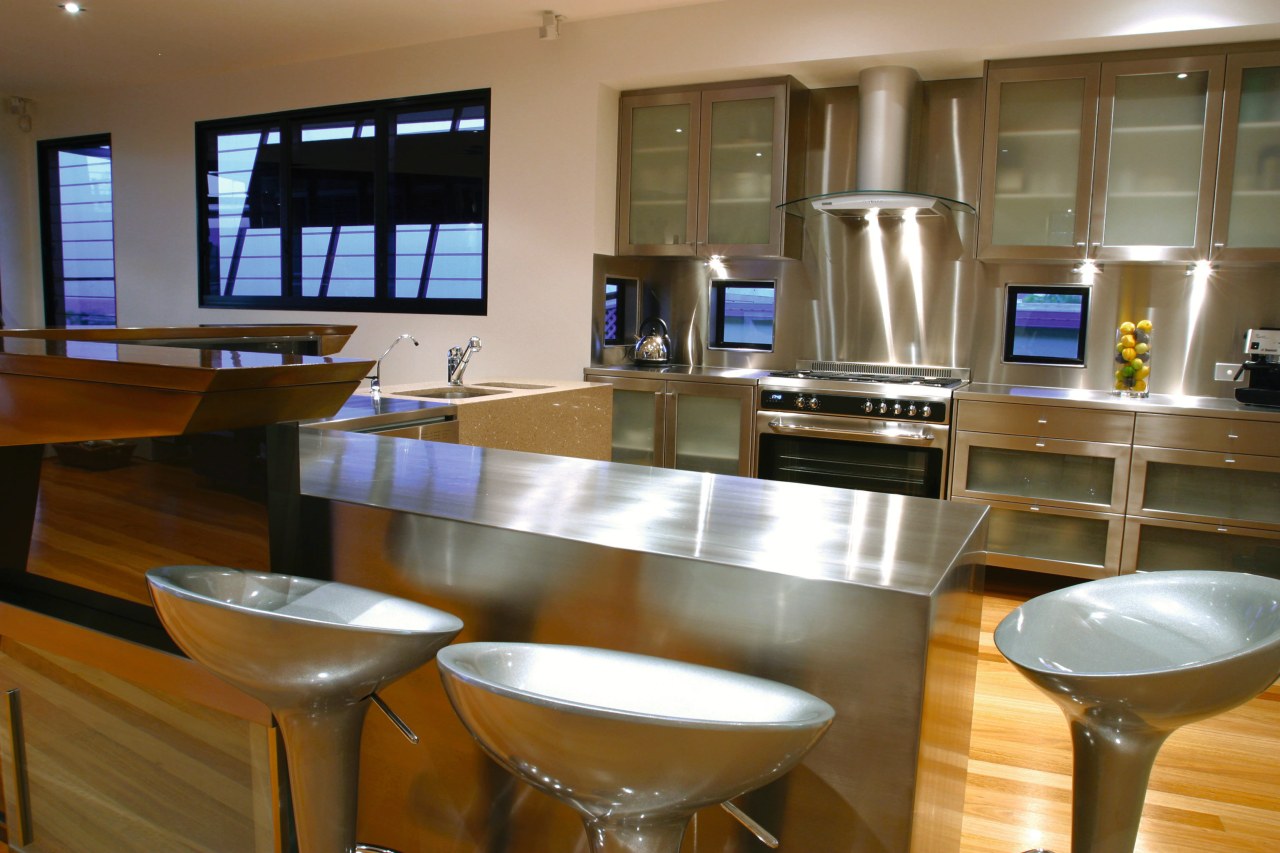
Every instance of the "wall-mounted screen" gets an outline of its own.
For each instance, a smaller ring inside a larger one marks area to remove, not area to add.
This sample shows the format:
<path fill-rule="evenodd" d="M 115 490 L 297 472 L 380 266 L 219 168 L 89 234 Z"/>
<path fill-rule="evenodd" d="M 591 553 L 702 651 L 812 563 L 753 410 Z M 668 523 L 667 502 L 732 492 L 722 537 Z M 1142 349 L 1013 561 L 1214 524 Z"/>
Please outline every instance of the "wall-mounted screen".
<path fill-rule="evenodd" d="M 1031 285 L 1007 284 L 1006 289 L 1004 333 L 1004 362 L 1084 367 L 1091 287 L 1081 285 Z"/>

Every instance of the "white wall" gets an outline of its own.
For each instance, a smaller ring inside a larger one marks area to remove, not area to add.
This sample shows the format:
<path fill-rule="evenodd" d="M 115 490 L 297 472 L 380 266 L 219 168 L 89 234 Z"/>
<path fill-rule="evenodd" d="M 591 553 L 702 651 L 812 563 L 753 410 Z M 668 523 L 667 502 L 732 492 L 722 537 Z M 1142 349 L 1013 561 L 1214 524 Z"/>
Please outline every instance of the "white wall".
<path fill-rule="evenodd" d="M 1119 32 L 1152 4 L 1091 1 L 1061 5 L 1062 23 L 1046 21 L 1049 4 L 986 0 L 992 14 L 974 14 L 971 4 L 910 0 L 877 4 L 830 0 L 725 0 L 700 6 L 564 25 L 559 41 L 539 41 L 533 21 L 528 30 L 188 81 L 165 81 L 129 90 L 37 95 L 36 131 L 22 135 L 7 121 L 0 130 L 0 267 L 7 326 L 41 323 L 33 140 L 109 131 L 113 144 L 118 309 L 120 325 L 170 325 L 219 322 L 352 321 L 361 327 L 344 354 L 375 357 L 399 332 L 412 332 L 424 347 L 397 351 L 383 368 L 386 384 L 442 375 L 445 349 L 476 333 L 486 342 L 468 374 L 473 378 L 508 376 L 576 377 L 589 359 L 592 254 L 613 252 L 617 93 L 619 88 L 739 78 L 790 71 L 825 86 L 847 66 L 851 83 L 857 68 L 903 52 L 979 75 L 976 58 L 1104 48 L 1116 44 L 1080 41 Z M 488 317 L 201 310 L 196 307 L 194 121 L 306 107 L 483 87 L 492 88 L 489 286 Z M 1220 0 L 1232 22 L 1258 23 L 1250 0 Z M 1200 32 L 1183 40 L 1216 40 Z M 1220 40 L 1244 37 L 1230 29 Z M 1179 0 L 1161 0 L 1165 10 Z"/>

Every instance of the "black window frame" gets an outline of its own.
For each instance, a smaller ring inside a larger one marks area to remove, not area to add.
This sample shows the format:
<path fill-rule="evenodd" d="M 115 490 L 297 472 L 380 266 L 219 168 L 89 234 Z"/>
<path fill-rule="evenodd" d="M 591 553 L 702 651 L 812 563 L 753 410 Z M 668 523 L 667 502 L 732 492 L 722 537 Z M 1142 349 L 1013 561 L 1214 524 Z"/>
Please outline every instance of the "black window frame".
<path fill-rule="evenodd" d="M 1049 284 L 1043 285 L 1007 283 L 1005 287 L 1005 300 L 1003 324 L 1003 350 L 1002 359 L 1003 363 L 1080 368 L 1087 367 L 1087 347 L 1089 326 L 1091 318 L 1092 286 L 1083 284 Z M 1080 325 L 1076 327 L 1075 356 L 1039 356 L 1020 353 L 1015 350 L 1017 325 L 1016 320 L 1018 297 L 1025 294 L 1038 294 L 1076 296 L 1080 298 Z"/>
<path fill-rule="evenodd" d="M 710 309 L 709 348 L 719 350 L 765 352 L 773 352 L 776 345 L 776 320 L 778 284 L 776 279 L 713 279 L 710 283 Z M 735 288 L 754 289 L 768 289 L 773 291 L 774 328 L 768 343 L 756 343 L 744 341 L 727 340 L 725 332 L 726 314 L 726 301 L 730 291 Z"/>
<path fill-rule="evenodd" d="M 197 234 L 198 256 L 198 304 L 202 308 L 487 316 L 488 295 L 489 185 L 491 170 L 491 89 L 472 90 L 335 105 L 196 122 L 195 130 Z M 390 127 L 393 116 L 405 112 L 446 108 L 460 110 L 478 105 L 484 107 L 484 127 L 481 138 L 484 146 L 483 183 L 480 207 L 481 244 L 480 259 L 480 298 L 396 298 L 393 263 L 389 255 L 391 220 L 389 193 Z M 297 127 L 372 111 L 377 125 L 374 140 L 374 296 L 303 296 L 298 289 L 301 248 L 293 237 L 290 220 L 292 131 Z M 221 282 L 211 253 L 207 172 L 210 142 L 217 134 L 238 131 L 261 131 L 272 124 L 279 128 L 281 150 L 279 183 L 281 248 L 281 291 L 279 295 L 224 295 L 218 292 Z"/>
<path fill-rule="evenodd" d="M 112 150 L 111 134 L 106 133 L 37 141 L 37 174 L 44 312 L 46 326 L 65 326 L 67 321 L 65 280 L 62 247 L 61 186 L 54 186 L 50 179 L 53 169 L 49 159 L 64 150 L 103 147 Z M 114 265 L 114 164 L 113 160 L 112 181 L 112 291 L 112 322 L 104 325 L 114 325 L 118 318 L 118 298 Z M 54 211 L 59 214 L 55 223 Z"/>

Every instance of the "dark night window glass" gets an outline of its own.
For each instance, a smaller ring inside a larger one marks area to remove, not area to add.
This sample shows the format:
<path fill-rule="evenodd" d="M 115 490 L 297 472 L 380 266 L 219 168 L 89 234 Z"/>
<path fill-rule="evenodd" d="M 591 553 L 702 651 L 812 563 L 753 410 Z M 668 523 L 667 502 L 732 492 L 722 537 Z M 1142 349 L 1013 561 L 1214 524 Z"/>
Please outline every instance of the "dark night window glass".
<path fill-rule="evenodd" d="M 1004 362 L 1084 367 L 1088 325 L 1090 287 L 1083 285 L 1021 285 L 1009 284 L 1006 288 L 1004 335 Z"/>
<path fill-rule="evenodd" d="M 474 91 L 197 124 L 201 223 L 201 304 L 207 306 L 471 314 L 486 313 L 486 238 L 488 179 L 488 91 Z"/>
<path fill-rule="evenodd" d="M 46 321 L 47 325 L 113 325 L 116 321 L 111 150 L 110 136 L 43 141 L 38 148 L 40 183 Z"/>

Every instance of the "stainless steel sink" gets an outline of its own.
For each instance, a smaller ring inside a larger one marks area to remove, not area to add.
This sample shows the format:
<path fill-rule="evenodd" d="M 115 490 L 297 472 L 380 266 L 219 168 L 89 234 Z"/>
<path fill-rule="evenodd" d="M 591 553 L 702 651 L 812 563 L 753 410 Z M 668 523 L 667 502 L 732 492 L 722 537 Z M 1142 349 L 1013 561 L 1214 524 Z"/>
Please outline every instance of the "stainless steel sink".
<path fill-rule="evenodd" d="M 476 384 L 486 388 L 495 388 L 525 390 L 543 390 L 553 386 L 537 384 L 527 384 L 508 382 L 485 382 Z"/>
<path fill-rule="evenodd" d="M 440 387 L 391 392 L 389 396 L 406 396 L 439 399 L 464 399 L 509 393 L 505 390 L 491 390 L 474 386 L 446 386 Z"/>

